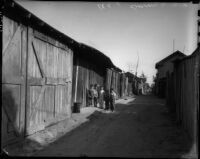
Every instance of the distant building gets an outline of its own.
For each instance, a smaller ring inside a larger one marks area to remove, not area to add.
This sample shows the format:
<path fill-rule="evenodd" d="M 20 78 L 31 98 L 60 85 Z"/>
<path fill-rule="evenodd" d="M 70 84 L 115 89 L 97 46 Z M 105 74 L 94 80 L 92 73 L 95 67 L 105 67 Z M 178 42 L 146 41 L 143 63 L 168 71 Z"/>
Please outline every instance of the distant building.
<path fill-rule="evenodd" d="M 166 93 L 166 80 L 167 76 L 173 73 L 174 69 L 173 61 L 184 58 L 186 55 L 181 52 L 177 50 L 177 51 L 168 56 L 160 61 L 156 63 L 155 68 L 157 69 L 156 80 L 155 86 L 156 88 L 156 95 L 158 95 L 160 97 L 165 97 Z"/>
<path fill-rule="evenodd" d="M 136 94 L 134 88 L 134 83 L 135 75 L 132 73 L 128 72 L 124 73 L 126 74 L 126 77 L 128 77 L 128 85 L 127 92 L 128 96 L 135 94 Z"/>
<path fill-rule="evenodd" d="M 132 73 L 128 72 L 125 73 L 125 74 L 128 79 L 128 83 L 127 94 L 128 96 L 135 95 L 143 95 L 148 94 L 149 90 L 148 86 L 147 86 L 148 84 L 146 83 L 144 78 L 138 77 Z"/>
<path fill-rule="evenodd" d="M 144 95 L 146 95 L 151 94 L 151 90 L 152 92 L 151 88 L 148 83 L 144 83 L 143 85 L 143 89 L 144 93 L 143 91 Z"/>
<path fill-rule="evenodd" d="M 149 85 L 150 84 L 146 83 L 146 79 L 141 77 L 138 77 L 139 85 L 138 84 L 139 90 L 139 94 L 142 95 L 146 95 L 150 93 L 150 90 Z"/>

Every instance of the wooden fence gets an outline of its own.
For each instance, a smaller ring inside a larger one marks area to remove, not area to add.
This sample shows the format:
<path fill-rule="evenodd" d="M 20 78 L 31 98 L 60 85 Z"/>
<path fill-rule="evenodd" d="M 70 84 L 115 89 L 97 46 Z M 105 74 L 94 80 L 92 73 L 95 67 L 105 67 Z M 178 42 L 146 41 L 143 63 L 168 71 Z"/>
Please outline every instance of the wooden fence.
<path fill-rule="evenodd" d="M 17 136 L 22 135 L 22 136 L 29 135 L 43 129 L 54 122 L 70 117 L 71 112 L 70 108 L 71 102 L 73 55 L 72 50 L 68 48 L 68 46 L 53 38 L 38 31 L 31 26 L 22 24 L 20 21 L 16 21 L 5 16 L 3 18 L 3 35 L 2 68 L 2 91 L 3 95 L 2 100 L 2 132 L 3 145 L 15 140 Z"/>
<path fill-rule="evenodd" d="M 2 130 L 1 134 L 3 146 L 15 141 L 20 136 L 24 137 L 44 129 L 48 126 L 71 116 L 71 110 L 72 102 L 79 102 L 83 105 L 87 105 L 86 97 L 90 84 L 98 84 L 102 86 L 106 86 L 107 89 L 114 88 L 118 95 L 125 95 L 127 91 L 127 80 L 125 76 L 120 78 L 121 74 L 118 72 L 111 69 L 111 68 L 115 67 L 110 59 L 103 54 L 93 48 L 88 47 L 81 44 L 63 34 L 47 24 L 22 7 L 18 4 L 11 0 L 6 0 L 4 5 L 3 28 L 2 68 L 2 119 L 1 117 Z M 82 57 L 87 57 L 87 60 L 83 60 Z M 82 52 L 80 48 L 86 48 Z M 76 59 L 74 57 L 76 51 Z M 72 82 L 73 84 L 73 92 L 72 89 Z M 97 59 L 95 62 L 92 60 Z M 72 64 L 76 61 L 75 65 Z"/>
<path fill-rule="evenodd" d="M 107 67 L 106 82 L 106 89 L 109 90 L 112 88 L 114 89 L 114 90 L 117 94 L 118 99 L 120 96 L 121 98 L 121 85 L 122 87 L 121 80 L 121 74 L 119 72 L 112 69 L 108 69 Z"/>
<path fill-rule="evenodd" d="M 106 70 L 106 85 L 105 89 L 108 90 L 110 90 L 111 86 L 112 78 L 112 70 L 108 68 Z"/>
<path fill-rule="evenodd" d="M 200 56 L 200 50 L 199 48 L 195 50 L 193 54 L 179 61 L 176 61 L 174 65 L 175 66 L 174 73 L 170 74 L 168 74 L 167 81 L 167 87 L 166 102 L 168 106 L 171 111 L 176 113 L 177 120 L 187 131 L 192 139 L 196 139 L 197 133 L 197 123 L 198 119 L 199 101 L 199 73 L 200 66 L 199 68 Z"/>
<path fill-rule="evenodd" d="M 120 82 L 120 86 L 121 90 L 120 88 L 120 93 L 121 97 L 124 97 L 128 95 L 128 78 L 125 73 L 122 73 L 121 75 Z"/>
<path fill-rule="evenodd" d="M 117 94 L 118 99 L 120 96 L 120 73 L 116 71 L 112 70 L 112 76 L 111 87 L 111 89 L 112 87 Z"/>
<path fill-rule="evenodd" d="M 81 103 L 81 107 L 86 107 L 88 104 L 87 97 L 88 99 L 87 94 L 91 84 L 97 84 L 101 86 L 104 86 L 105 79 L 106 75 L 106 71 L 100 67 L 98 67 L 89 61 L 84 60 L 78 57 L 77 57 L 75 65 L 74 63 L 73 74 L 73 102 L 76 102 Z"/>

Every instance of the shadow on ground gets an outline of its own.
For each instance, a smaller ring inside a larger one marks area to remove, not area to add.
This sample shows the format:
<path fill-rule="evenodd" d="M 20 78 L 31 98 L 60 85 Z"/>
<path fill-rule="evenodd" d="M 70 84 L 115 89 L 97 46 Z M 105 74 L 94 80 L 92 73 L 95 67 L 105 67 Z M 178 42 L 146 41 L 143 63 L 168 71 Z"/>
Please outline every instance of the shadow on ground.
<path fill-rule="evenodd" d="M 117 104 L 115 112 L 104 112 L 96 111 L 88 117 L 88 121 L 66 134 L 56 141 L 44 149 L 34 154 L 36 156 L 89 156 L 122 157 L 147 157 L 182 158 L 192 150 L 193 142 L 188 137 L 184 130 L 180 126 L 176 124 L 174 116 L 169 113 L 164 105 L 163 101 L 154 97 L 139 96 L 133 101 L 123 104 Z"/>
<path fill-rule="evenodd" d="M 175 117 L 168 112 L 164 104 L 163 100 L 150 96 L 137 96 L 134 101 L 126 102 L 126 104 L 117 104 L 115 112 L 96 111 L 86 118 L 89 120 L 87 121 L 71 131 L 65 134 L 56 141 L 51 143 L 43 149 L 42 145 L 34 141 L 27 140 L 27 142 L 32 142 L 37 146 L 39 151 L 35 150 L 34 156 L 79 156 L 83 157 L 87 156 L 108 157 L 151 157 L 158 158 L 156 157 L 173 158 L 182 158 L 191 151 L 193 144 L 185 132 L 176 122 Z"/>
<path fill-rule="evenodd" d="M 34 145 L 39 148 L 40 144 L 38 142 L 31 140 L 26 139 L 24 142 L 24 134 L 25 136 L 23 124 L 21 124 L 20 119 L 20 111 L 21 105 L 20 100 L 16 100 L 21 98 L 19 98 L 19 94 L 20 95 L 16 86 L 10 86 L 5 84 L 3 85 L 2 86 L 2 105 L 1 110 L 2 108 L 1 125 L 1 155 L 4 159 L 5 158 L 9 156 L 14 156 L 18 154 L 18 152 L 14 151 L 13 150 L 15 146 L 15 144 L 25 142 L 30 143 L 31 141 L 32 145 Z M 26 150 L 26 146 L 25 148 L 21 143 L 17 146 L 20 148 L 22 152 Z"/>

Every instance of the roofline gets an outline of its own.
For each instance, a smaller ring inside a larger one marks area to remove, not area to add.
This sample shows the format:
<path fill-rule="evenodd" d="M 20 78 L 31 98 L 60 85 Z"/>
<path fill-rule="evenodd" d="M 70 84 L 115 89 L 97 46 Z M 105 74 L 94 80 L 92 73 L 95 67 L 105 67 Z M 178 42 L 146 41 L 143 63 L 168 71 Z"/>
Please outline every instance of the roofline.
<path fill-rule="evenodd" d="M 103 62 L 106 65 L 103 65 L 103 67 L 110 68 L 115 68 L 115 67 L 110 58 L 104 54 L 100 51 L 88 45 L 83 43 L 79 43 L 79 46 L 77 48 L 78 50 L 75 49 L 75 55 L 81 55 L 83 59 L 84 58 L 88 59 L 87 58 L 85 55 L 84 57 L 84 53 L 82 56 L 82 51 L 85 52 L 83 51 L 88 51 L 87 54 L 88 55 L 90 55 L 90 58 L 95 60 L 92 61 L 97 64 L 98 62 L 99 64 L 99 58 L 101 58 L 102 56 Z M 95 53 L 95 57 L 94 55 Z M 96 57 L 98 58 L 95 58 Z"/>
<path fill-rule="evenodd" d="M 176 63 L 176 62 L 180 62 L 191 58 L 197 55 L 198 54 L 200 54 L 200 46 L 198 46 L 192 54 L 181 59 L 173 61 Z"/>
<path fill-rule="evenodd" d="M 2 6 L 3 15 L 16 21 L 21 23 L 26 26 L 30 26 L 36 30 L 40 31 L 57 40 L 58 40 L 64 44 L 68 45 L 72 47 L 75 45 L 78 45 L 78 42 L 59 31 L 48 24 L 23 7 L 15 1 L 13 0 L 3 0 L 3 8 Z"/>
<path fill-rule="evenodd" d="M 109 60 L 110 60 L 111 64 L 111 65 L 115 66 L 114 65 L 109 57 L 100 51 L 93 47 L 83 43 L 80 43 L 81 46 L 86 47 L 89 49 L 93 50 L 93 51 L 97 52 Z"/>
<path fill-rule="evenodd" d="M 136 76 L 134 74 L 128 71 L 129 72 L 124 73 L 126 74 L 130 74 L 132 76 Z"/>
<path fill-rule="evenodd" d="M 63 33 L 54 28 L 29 11 L 13 0 L 3 0 L 3 8 L 2 6 L 3 11 L 3 15 L 16 21 L 21 23 L 26 26 L 30 26 L 34 29 L 43 33 L 61 42 L 74 50 L 74 48 L 85 48 L 93 50 L 94 52 L 99 54 L 99 55 L 104 57 L 104 58 L 108 60 L 106 61 L 109 67 L 113 67 L 116 71 L 118 68 L 113 64 L 110 58 L 98 50 L 92 47 L 82 43 L 80 43 L 69 37 Z"/>
<path fill-rule="evenodd" d="M 84 43 L 79 43 L 80 47 L 83 47 L 84 49 L 84 47 L 88 49 L 90 49 L 97 53 L 101 56 L 104 56 L 107 60 L 108 63 L 111 68 L 112 68 L 117 72 L 122 72 L 122 70 L 113 64 L 112 60 L 106 55 L 97 49 Z"/>
<path fill-rule="evenodd" d="M 128 71 L 128 72 L 123 73 L 126 75 L 128 74 L 132 75 L 132 77 L 136 79 L 138 81 L 139 81 L 144 78 L 139 77 Z"/>
<path fill-rule="evenodd" d="M 115 70 L 118 72 L 122 72 L 123 71 L 119 68 L 115 66 Z"/>
<path fill-rule="evenodd" d="M 160 66 L 158 65 L 162 65 L 162 63 L 166 62 L 166 61 L 175 56 L 178 54 L 182 56 L 182 57 L 186 57 L 186 55 L 181 52 L 178 50 L 174 52 L 160 61 L 156 63 L 155 67 L 156 69 Z"/>

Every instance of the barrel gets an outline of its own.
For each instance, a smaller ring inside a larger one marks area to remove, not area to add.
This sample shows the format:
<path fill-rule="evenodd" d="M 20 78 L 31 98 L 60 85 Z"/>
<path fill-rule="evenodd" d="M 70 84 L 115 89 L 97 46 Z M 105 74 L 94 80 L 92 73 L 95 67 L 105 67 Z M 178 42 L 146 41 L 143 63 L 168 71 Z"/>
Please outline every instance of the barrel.
<path fill-rule="evenodd" d="M 75 102 L 74 105 L 73 109 L 73 113 L 80 113 L 80 109 L 81 103 Z"/>

